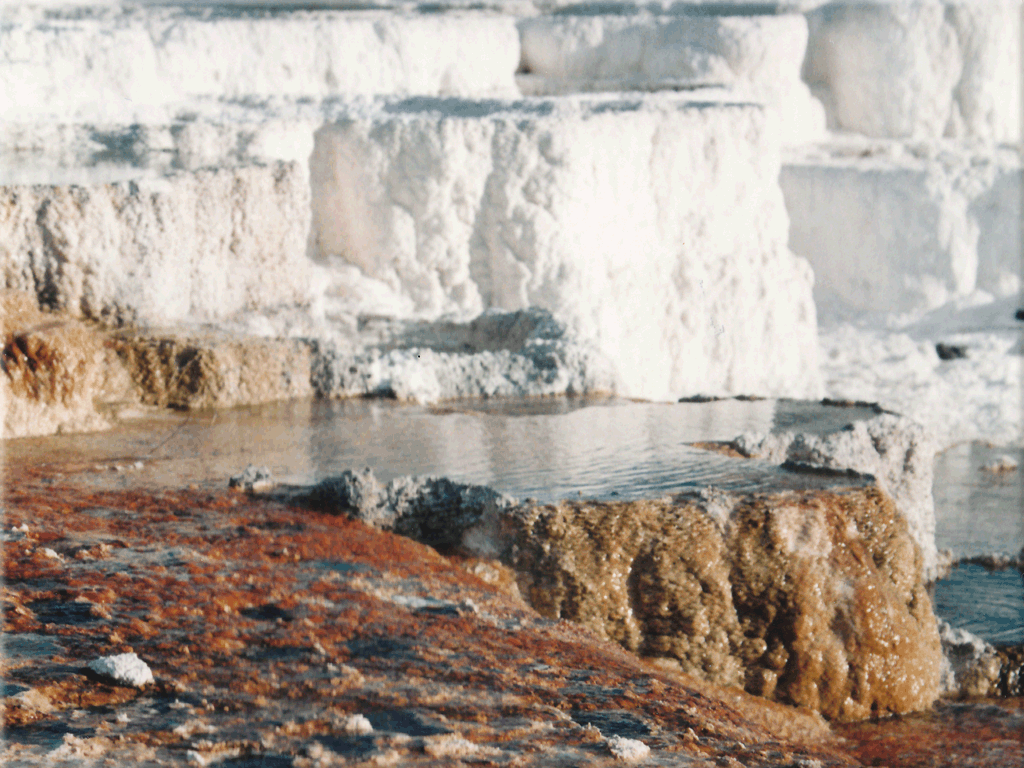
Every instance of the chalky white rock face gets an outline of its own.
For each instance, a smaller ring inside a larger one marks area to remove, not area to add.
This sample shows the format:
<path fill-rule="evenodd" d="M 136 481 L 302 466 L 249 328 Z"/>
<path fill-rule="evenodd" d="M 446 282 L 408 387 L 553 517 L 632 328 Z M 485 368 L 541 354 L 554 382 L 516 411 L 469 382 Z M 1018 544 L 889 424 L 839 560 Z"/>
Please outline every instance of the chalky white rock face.
<path fill-rule="evenodd" d="M 4 113 L 16 106 L 19 118 L 66 120 L 70 115 L 86 122 L 139 119 L 161 113 L 164 105 L 204 96 L 242 98 L 278 95 L 315 98 L 359 94 L 509 95 L 517 92 L 513 77 L 519 58 L 518 34 L 511 17 L 485 14 L 455 14 L 295 12 L 280 17 L 228 12 L 206 16 L 161 9 L 122 13 L 115 11 L 47 18 L 24 7 L 0 28 L 0 107 Z"/>
<path fill-rule="evenodd" d="M 527 74 L 518 79 L 523 91 L 542 93 L 563 93 L 600 90 L 656 90 L 663 88 L 711 85 L 725 86 L 737 95 L 769 105 L 780 120 L 783 142 L 800 143 L 825 137 L 825 112 L 799 77 L 807 42 L 807 22 L 801 14 L 774 16 L 543 16 L 521 20 L 522 68 Z"/>
<path fill-rule="evenodd" d="M 854 131 L 877 137 L 976 137 L 1000 141 L 1015 141 L 1020 139 L 1020 43 L 1021 3 L 1009 1 L 946 3 L 929 0 L 906 2 L 866 3 L 833 3 L 810 14 L 810 38 L 804 76 L 827 107 L 830 128 Z"/>
<path fill-rule="evenodd" d="M 809 260 L 815 272 L 815 297 L 819 307 L 860 312 L 919 312 L 931 310 L 980 290 L 998 299 L 1018 294 L 1022 270 L 1021 209 L 1022 167 L 1019 153 L 1009 148 L 968 147 L 954 142 L 897 143 L 848 139 L 805 150 L 791 150 L 779 176 L 791 221 L 789 247 Z"/>
<path fill-rule="evenodd" d="M 545 308 L 614 363 L 620 393 L 659 400 L 694 393 L 752 393 L 816 397 L 820 392 L 810 268 L 786 248 L 787 219 L 778 183 L 779 145 L 762 108 L 751 104 L 699 103 L 664 97 L 527 99 L 517 103 L 426 99 L 383 102 L 318 131 L 310 168 L 313 200 L 313 254 L 338 275 L 328 289 L 328 312 L 351 311 L 371 289 L 377 304 L 400 316 L 432 318 L 447 314 L 469 319 L 484 309 Z"/>
<path fill-rule="evenodd" d="M 295 163 L 277 163 L 267 166 L 182 172 L 165 177 L 110 184 L 0 187 L 0 256 L 7 287 L 30 291 L 45 304 L 87 318 L 118 321 L 127 320 L 157 323 L 215 321 L 249 309 L 309 303 L 306 253 L 310 208 L 306 169 Z"/>
<path fill-rule="evenodd" d="M 97 673 L 110 678 L 119 683 L 135 687 L 142 687 L 149 683 L 155 682 L 149 666 L 134 653 L 127 653 L 99 658 L 89 663 L 88 668 Z"/>

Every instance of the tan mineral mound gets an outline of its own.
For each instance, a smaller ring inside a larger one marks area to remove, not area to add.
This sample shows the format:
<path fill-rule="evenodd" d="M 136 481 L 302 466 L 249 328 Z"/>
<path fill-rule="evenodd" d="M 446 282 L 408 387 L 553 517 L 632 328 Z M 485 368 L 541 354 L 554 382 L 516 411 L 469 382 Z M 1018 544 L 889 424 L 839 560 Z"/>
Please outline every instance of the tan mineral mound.
<path fill-rule="evenodd" d="M 926 709 L 937 697 L 942 654 L 935 619 L 922 577 L 921 556 L 893 502 L 881 490 L 870 488 L 730 496 L 723 494 L 623 503 L 570 502 L 521 510 L 505 518 L 510 564 L 518 571 L 521 593 L 544 616 L 574 620 L 631 650 L 706 679 L 843 720 Z"/>

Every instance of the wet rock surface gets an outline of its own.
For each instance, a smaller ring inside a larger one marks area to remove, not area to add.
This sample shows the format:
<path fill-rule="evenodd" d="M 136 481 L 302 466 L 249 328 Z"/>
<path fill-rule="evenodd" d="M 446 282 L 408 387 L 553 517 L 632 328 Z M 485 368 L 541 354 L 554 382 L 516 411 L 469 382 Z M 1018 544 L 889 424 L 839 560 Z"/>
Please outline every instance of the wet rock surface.
<path fill-rule="evenodd" d="M 309 348 L 297 340 L 234 336 L 223 333 L 190 333 L 180 330 L 163 333 L 119 332 L 111 342 L 128 369 L 143 401 L 152 405 L 182 409 L 222 408 L 263 403 L 312 395 Z"/>
<path fill-rule="evenodd" d="M 518 599 L 473 574 L 477 561 L 443 557 L 428 547 L 340 516 L 325 515 L 232 491 L 94 492 L 71 480 L 53 482 L 54 467 L 8 466 L 5 528 L 27 526 L 21 539 L 5 542 L 5 638 L 12 652 L 4 655 L 6 741 L 2 758 L 6 764 L 43 765 L 112 759 L 127 764 L 324 765 L 374 763 L 432 764 L 456 758 L 492 765 L 612 764 L 617 750 L 628 755 L 650 749 L 645 765 L 854 766 L 819 718 L 650 665 L 578 625 L 542 618 Z M 87 671 L 90 660 L 134 652 L 152 671 L 154 682 L 141 689 L 114 683 Z M 60 623 L 33 608 L 46 601 L 87 604 L 94 621 Z"/>
<path fill-rule="evenodd" d="M 566 503 L 527 510 L 510 518 L 510 559 L 520 576 L 520 590 L 543 616 L 573 619 L 643 655 L 663 658 L 687 672 L 763 696 L 818 711 L 833 719 L 860 719 L 873 714 L 908 712 L 928 707 L 937 696 L 941 650 L 922 576 L 920 555 L 890 499 L 876 488 L 797 493 L 759 494 L 739 498 L 715 494 L 627 504 Z"/>
<path fill-rule="evenodd" d="M 882 489 L 893 498 L 922 554 L 926 580 L 931 581 L 940 575 L 940 565 L 935 543 L 935 515 L 933 493 L 933 466 L 938 444 L 928 430 L 913 420 L 874 406 L 872 415 L 865 417 L 864 412 L 872 404 L 850 404 L 849 420 L 824 429 L 813 423 L 797 424 L 792 428 L 779 428 L 768 434 L 745 434 L 720 447 L 725 451 L 778 464 L 787 464 L 809 469 L 817 468 L 836 471 L 851 470 L 873 476 Z M 823 406 L 832 407 L 840 414 L 846 409 L 842 404 L 823 400 Z"/>

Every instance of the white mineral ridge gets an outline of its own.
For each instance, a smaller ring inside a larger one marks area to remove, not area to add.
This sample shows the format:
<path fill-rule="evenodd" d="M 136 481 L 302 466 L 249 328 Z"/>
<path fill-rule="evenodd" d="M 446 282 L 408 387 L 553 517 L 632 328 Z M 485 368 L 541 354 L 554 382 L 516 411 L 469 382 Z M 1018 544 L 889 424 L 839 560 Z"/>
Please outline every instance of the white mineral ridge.
<path fill-rule="evenodd" d="M 779 119 L 784 143 L 798 143 L 825 138 L 825 109 L 812 95 L 800 76 L 808 33 L 806 18 L 800 14 L 747 16 L 660 16 L 644 15 L 541 16 L 521 20 L 522 68 L 527 74 L 518 79 L 524 91 L 555 93 L 602 90 L 655 90 L 662 88 L 709 85 L 725 86 L 739 96 L 767 104 Z"/>
<path fill-rule="evenodd" d="M 104 657 L 94 660 L 88 664 L 89 669 L 99 674 L 110 678 L 119 683 L 136 687 L 142 687 L 147 684 L 155 681 L 149 666 L 134 653 L 126 653 Z"/>
<path fill-rule="evenodd" d="M 909 2 L 832 3 L 809 14 L 810 38 L 803 76 L 826 106 L 830 128 L 857 132 L 876 137 L 913 137 L 970 136 L 999 141 L 1020 140 L 1021 52 L 1021 3 L 1017 0 L 945 3 L 934 0 L 916 0 Z"/>
<path fill-rule="evenodd" d="M 337 275 L 327 289 L 327 313 L 366 310 L 366 296 L 400 317 L 471 319 L 485 309 L 544 308 L 613 363 L 619 393 L 660 400 L 695 393 L 738 393 L 814 397 L 820 394 L 811 270 L 786 246 L 788 222 L 779 185 L 779 142 L 762 108 L 753 104 L 692 102 L 678 97 L 624 96 L 614 97 L 527 99 L 516 102 L 416 99 L 376 102 L 318 130 L 310 169 L 313 204 L 312 255 Z"/>
<path fill-rule="evenodd" d="M 859 312 L 902 312 L 934 310 L 952 300 L 961 300 L 979 290 L 998 298 L 1018 295 L 1022 285 L 1022 163 L 1017 149 L 957 141 L 896 142 L 847 138 L 786 153 L 780 179 L 790 217 L 790 249 L 809 260 L 816 276 L 814 292 L 822 321 L 841 310 Z"/>
<path fill-rule="evenodd" d="M 276 161 L 295 162 L 298 171 L 305 174 L 313 144 L 313 134 L 324 119 L 324 105 L 304 104 L 292 99 L 267 99 L 251 105 L 215 99 L 202 99 L 184 104 L 168 104 L 155 121 L 142 123 L 69 123 L 0 121 L 0 185 L 85 185 L 161 177 L 183 170 L 197 171 L 209 168 L 271 165 Z"/>
<path fill-rule="evenodd" d="M 23 7 L 0 27 L 0 114 L 39 119 L 129 122 L 166 104 L 203 96 L 246 98 L 275 95 L 316 98 L 374 93 L 493 96 L 517 94 L 514 77 L 519 57 L 519 41 L 513 18 L 494 14 L 296 11 L 283 16 L 247 13 L 189 14 L 171 9 L 141 9 L 48 17 Z"/>
<path fill-rule="evenodd" d="M 308 176 L 304 165 L 280 162 L 264 166 L 210 169 L 108 184 L 0 186 L 0 258 L 7 287 L 31 291 L 52 306 L 88 318 L 161 323 L 215 321 L 246 310 L 309 303 L 307 244 L 310 216 Z"/>
<path fill-rule="evenodd" d="M 935 542 L 935 514 L 933 494 L 933 463 L 939 445 L 925 427 L 909 418 L 885 412 L 872 419 L 852 423 L 849 428 L 825 434 L 783 432 L 765 435 L 742 435 L 735 442 L 738 449 L 749 456 L 778 464 L 788 461 L 836 470 L 849 469 L 874 476 L 880 488 L 891 496 L 908 525 L 911 535 L 922 551 L 924 576 L 928 580 L 934 580 L 938 574 L 938 554 Z"/>

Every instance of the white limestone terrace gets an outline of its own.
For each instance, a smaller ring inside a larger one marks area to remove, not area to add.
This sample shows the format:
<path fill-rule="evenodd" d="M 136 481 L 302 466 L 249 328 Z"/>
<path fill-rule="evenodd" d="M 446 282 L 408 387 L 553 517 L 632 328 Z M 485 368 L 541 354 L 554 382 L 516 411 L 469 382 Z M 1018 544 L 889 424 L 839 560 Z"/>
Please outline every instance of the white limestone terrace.
<path fill-rule="evenodd" d="M 783 143 L 796 144 L 825 138 L 825 111 L 799 77 L 809 34 L 805 17 L 796 13 L 783 15 L 546 15 L 521 20 L 522 59 L 517 82 L 524 93 L 565 93 L 589 91 L 664 90 L 720 86 L 749 99 L 765 103 L 780 121 Z"/>
<path fill-rule="evenodd" d="M 883 2 L 872 0 L 868 2 L 834 2 L 808 13 L 810 36 L 803 77 L 824 104 L 832 130 L 851 131 L 878 138 L 978 138 L 994 141 L 1019 141 L 1021 137 L 1021 0 Z"/>
<path fill-rule="evenodd" d="M 790 217 L 790 248 L 808 258 L 814 269 L 822 365 L 829 397 L 877 402 L 929 425 L 943 447 L 965 440 L 983 440 L 1005 445 L 1021 445 L 1024 440 L 1022 323 L 1014 318 L 1021 305 L 1021 277 L 1024 272 L 1022 233 L 1022 166 L 1019 148 L 978 140 L 929 139 L 912 141 L 882 140 L 846 135 L 820 145 L 787 149 L 780 179 Z"/>
<path fill-rule="evenodd" d="M 267 334 L 310 334 L 357 326 L 359 314 L 388 314 L 403 320 L 467 319 L 487 308 L 545 307 L 619 364 L 621 392 L 647 397 L 737 393 L 828 395 L 875 400 L 934 424 L 949 441 L 974 436 L 1020 441 L 1019 364 L 1010 304 L 1020 278 L 1019 158 L 994 142 L 1014 140 L 1019 101 L 1019 3 L 870 4 L 679 2 L 605 4 L 496 0 L 489 2 L 311 4 L 187 3 L 173 9 L 139 4 L 0 3 L 0 181 L 5 185 L 0 230 L 6 283 L 35 290 L 47 304 L 106 319 L 231 323 Z M 802 73 L 825 106 L 829 126 L 888 138 L 831 137 L 818 148 L 793 144 L 821 136 L 822 113 L 797 76 L 804 39 L 809 47 Z M 663 173 L 693 173 L 694 184 L 672 189 L 658 181 L 656 144 L 682 154 Z M 518 92 L 553 93 L 614 87 L 658 94 L 519 99 Z M 822 332 L 814 345 L 814 312 L 803 257 L 813 265 Z M 349 194 L 342 165 L 359 157 L 366 182 Z M 937 341 L 967 346 L 967 361 L 939 360 Z M 787 211 L 781 208 L 772 173 L 780 177 Z M 975 320 L 986 311 L 996 324 L 991 331 Z M 734 271 L 722 255 L 739 252 Z M 743 166 L 730 190 L 726 175 Z"/>
<path fill-rule="evenodd" d="M 816 275 L 815 299 L 832 317 L 887 312 L 928 312 L 955 300 L 1018 297 L 1024 268 L 1021 227 L 1022 173 L 1020 150 L 1015 146 L 950 140 L 921 140 L 913 142 L 871 139 L 846 135 L 825 143 L 786 150 L 780 180 L 790 217 L 790 248 L 809 259 Z"/>
<path fill-rule="evenodd" d="M 91 8 L 80 13 L 47 13 L 31 7 L 5 8 L 5 22 L 0 29 L 0 102 L 6 119 L 89 123 L 159 122 L 168 119 L 168 109 L 201 96 L 232 99 L 286 96 L 319 99 L 337 95 L 408 94 L 480 96 L 517 95 L 514 76 L 519 57 L 519 37 L 512 17 L 494 14 L 298 11 L 281 14 L 209 9 L 167 8 Z"/>
<path fill-rule="evenodd" d="M 296 306 L 337 326 L 351 326 L 360 314 L 388 314 L 398 318 L 468 320 L 485 310 L 547 309 L 612 363 L 617 392 L 631 396 L 666 400 L 693 392 L 817 396 L 820 391 L 810 269 L 786 247 L 787 219 L 778 183 L 779 141 L 761 106 L 727 99 L 698 101 L 688 96 L 637 95 L 488 100 L 418 98 L 287 106 L 288 120 L 268 122 L 275 136 L 287 125 L 323 124 L 315 135 L 308 179 L 302 164 L 271 157 L 275 142 L 260 140 L 259 110 L 236 124 L 184 123 L 127 133 L 124 143 L 143 172 L 149 157 L 172 170 L 112 184 L 7 185 L 2 243 L 7 286 L 31 290 L 52 305 L 95 318 L 150 322 L 223 322 L 242 312 Z M 209 167 L 184 170 L 207 146 Z M 265 154 L 232 160 L 240 145 Z M 229 151 L 216 161 L 217 146 Z"/>

